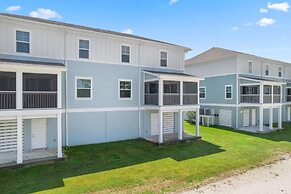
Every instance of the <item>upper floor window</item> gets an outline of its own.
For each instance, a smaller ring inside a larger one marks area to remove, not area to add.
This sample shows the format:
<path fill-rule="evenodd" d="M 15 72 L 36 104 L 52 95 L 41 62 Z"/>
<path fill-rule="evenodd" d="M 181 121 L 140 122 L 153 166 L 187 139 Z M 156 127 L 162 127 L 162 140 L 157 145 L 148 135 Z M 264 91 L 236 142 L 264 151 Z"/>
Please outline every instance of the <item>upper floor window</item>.
<path fill-rule="evenodd" d="M 76 98 L 79 99 L 91 99 L 92 97 L 92 78 L 76 78 Z"/>
<path fill-rule="evenodd" d="M 265 67 L 265 75 L 268 76 L 269 76 L 270 72 L 269 71 L 269 67 L 268 63 Z"/>
<path fill-rule="evenodd" d="M 168 53 L 164 51 L 160 51 L 160 66 L 165 67 L 167 67 L 167 63 Z"/>
<path fill-rule="evenodd" d="M 79 42 L 79 58 L 85 59 L 89 59 L 89 40 L 84 40 L 80 39 Z"/>
<path fill-rule="evenodd" d="M 232 99 L 232 85 L 226 85 L 225 88 L 225 99 Z"/>
<path fill-rule="evenodd" d="M 248 73 L 253 73 L 253 63 L 254 62 L 250 61 L 248 63 Z"/>
<path fill-rule="evenodd" d="M 16 34 L 16 52 L 25 53 L 30 53 L 30 34 L 29 32 L 19 31 L 17 29 Z"/>
<path fill-rule="evenodd" d="M 278 67 L 278 77 L 282 77 L 282 67 Z"/>
<path fill-rule="evenodd" d="M 130 63 L 130 46 L 126 46 L 122 45 L 121 48 L 121 62 L 124 63 Z"/>
<path fill-rule="evenodd" d="M 119 99 L 132 99 L 132 81 L 130 80 L 119 80 Z"/>
<path fill-rule="evenodd" d="M 199 98 L 202 99 L 206 99 L 206 87 L 200 87 L 199 90 Z"/>

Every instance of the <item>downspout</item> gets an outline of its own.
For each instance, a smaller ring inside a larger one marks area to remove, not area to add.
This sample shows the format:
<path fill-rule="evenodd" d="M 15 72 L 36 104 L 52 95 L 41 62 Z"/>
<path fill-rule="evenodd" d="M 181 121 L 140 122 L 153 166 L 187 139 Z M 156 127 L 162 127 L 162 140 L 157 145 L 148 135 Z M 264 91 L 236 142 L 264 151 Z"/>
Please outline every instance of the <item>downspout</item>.
<path fill-rule="evenodd" d="M 68 138 L 69 139 L 68 135 L 69 135 L 68 118 L 68 112 L 67 114 L 68 108 L 68 88 L 67 79 L 68 81 L 67 76 L 68 71 L 67 64 L 67 56 L 66 52 L 67 48 L 66 41 L 67 34 L 67 30 L 65 28 L 64 37 L 64 62 L 65 66 L 67 69 L 67 71 L 65 73 L 65 128 L 66 136 L 65 134 L 66 138 L 66 147 L 69 147 L 69 142 Z"/>
<path fill-rule="evenodd" d="M 138 58 L 138 86 L 139 90 L 138 99 L 138 137 L 141 138 L 141 86 L 142 88 L 141 83 L 141 64 L 140 64 L 141 62 L 140 57 L 141 57 L 140 53 L 141 47 L 142 42 L 139 43 Z"/>
<path fill-rule="evenodd" d="M 239 114 L 238 110 L 239 100 L 239 90 L 240 88 L 238 74 L 238 56 L 236 59 L 236 129 L 238 129 L 238 120 L 239 120 L 238 118 Z"/>

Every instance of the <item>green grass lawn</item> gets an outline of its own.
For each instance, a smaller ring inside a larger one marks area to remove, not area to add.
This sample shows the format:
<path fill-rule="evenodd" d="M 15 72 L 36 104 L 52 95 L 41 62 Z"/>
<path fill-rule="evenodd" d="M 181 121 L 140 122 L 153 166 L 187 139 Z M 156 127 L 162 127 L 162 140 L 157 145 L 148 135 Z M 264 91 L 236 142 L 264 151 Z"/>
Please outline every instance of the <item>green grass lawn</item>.
<path fill-rule="evenodd" d="M 230 171 L 253 166 L 273 157 L 277 154 L 287 152 L 291 152 L 291 125 L 285 125 L 285 130 L 276 132 L 269 134 L 253 134 L 240 132 L 224 129 L 201 127 L 201 131 L 202 141 L 198 141 L 172 144 L 158 147 L 142 140 L 133 140 L 120 142 L 83 146 L 73 147 L 64 151 L 69 158 L 65 161 L 54 162 L 47 164 L 40 164 L 24 168 L 0 170 L 0 193 L 29 193 L 33 192 L 52 193 L 70 193 L 101 192 L 105 193 L 112 192 L 134 192 L 155 193 L 159 191 L 165 192 L 178 190 L 198 183 L 208 178 L 222 174 Z M 185 127 L 188 132 L 194 133 L 194 126 L 186 122 Z"/>

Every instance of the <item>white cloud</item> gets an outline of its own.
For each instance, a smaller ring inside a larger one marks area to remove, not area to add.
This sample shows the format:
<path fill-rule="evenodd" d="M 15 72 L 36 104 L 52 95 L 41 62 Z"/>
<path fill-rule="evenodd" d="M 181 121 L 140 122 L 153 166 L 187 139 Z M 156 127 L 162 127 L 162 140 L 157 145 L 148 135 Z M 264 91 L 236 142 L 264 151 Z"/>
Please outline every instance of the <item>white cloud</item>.
<path fill-rule="evenodd" d="M 253 22 L 246 22 L 242 25 L 247 26 L 252 26 L 253 24 Z"/>
<path fill-rule="evenodd" d="M 124 30 L 123 29 L 122 33 L 129 34 L 133 34 L 133 30 L 129 28 Z"/>
<path fill-rule="evenodd" d="M 238 31 L 239 29 L 239 27 L 235 26 L 231 27 L 231 30 L 234 31 Z"/>
<path fill-rule="evenodd" d="M 285 2 L 281 3 L 268 3 L 267 7 L 269 8 L 267 9 L 272 9 L 285 12 L 288 12 L 288 10 L 290 7 L 288 3 L 289 2 Z"/>
<path fill-rule="evenodd" d="M 169 5 L 173 5 L 177 3 L 179 0 L 170 0 L 169 3 Z"/>
<path fill-rule="evenodd" d="M 21 6 L 10 6 L 6 8 L 5 11 L 10 12 L 17 11 L 21 9 Z"/>
<path fill-rule="evenodd" d="M 268 9 L 262 8 L 258 11 L 260 11 L 260 13 L 267 13 L 268 11 Z"/>
<path fill-rule="evenodd" d="M 60 19 L 63 17 L 55 11 L 50 9 L 40 8 L 36 10 L 29 13 L 31 14 L 28 14 L 32 17 L 40 18 L 45 19 L 52 19 L 57 18 L 55 19 Z"/>
<path fill-rule="evenodd" d="M 263 18 L 261 19 L 260 20 L 256 22 L 256 24 L 262 27 L 268 26 L 271 25 L 272 25 L 277 21 L 271 18 Z"/>

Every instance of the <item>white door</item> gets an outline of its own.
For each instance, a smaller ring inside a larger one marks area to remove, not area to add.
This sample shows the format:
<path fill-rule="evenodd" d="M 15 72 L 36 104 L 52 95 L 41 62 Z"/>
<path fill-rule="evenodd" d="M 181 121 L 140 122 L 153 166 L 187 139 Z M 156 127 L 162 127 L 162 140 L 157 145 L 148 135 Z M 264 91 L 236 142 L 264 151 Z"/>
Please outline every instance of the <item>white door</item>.
<path fill-rule="evenodd" d="M 158 135 L 159 133 L 159 126 L 158 117 L 158 113 L 152 113 L 151 116 L 151 135 Z"/>
<path fill-rule="evenodd" d="M 220 109 L 219 112 L 219 125 L 224 126 L 226 126 L 231 127 L 232 125 L 232 114 L 231 110 L 224 109 Z"/>
<path fill-rule="evenodd" d="M 256 124 L 256 109 L 252 109 L 252 126 L 255 126 Z"/>
<path fill-rule="evenodd" d="M 46 126 L 47 124 L 46 119 L 32 119 L 31 124 L 31 149 L 36 149 L 45 148 L 46 146 L 46 142 L 47 136 L 46 138 L 47 133 Z"/>
<path fill-rule="evenodd" d="M 175 125 L 175 116 L 174 114 L 176 113 L 172 112 L 167 112 L 163 113 L 163 133 L 165 134 L 174 133 Z"/>
<path fill-rule="evenodd" d="M 250 125 L 249 122 L 249 113 L 250 113 L 249 109 L 244 109 L 243 112 L 243 125 L 244 127 L 248 127 Z"/>

